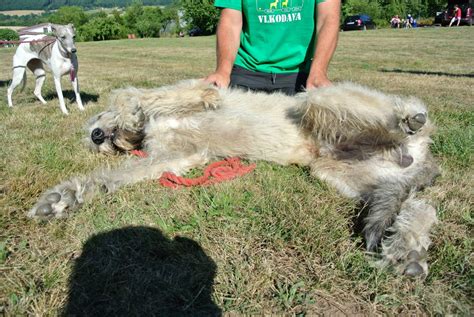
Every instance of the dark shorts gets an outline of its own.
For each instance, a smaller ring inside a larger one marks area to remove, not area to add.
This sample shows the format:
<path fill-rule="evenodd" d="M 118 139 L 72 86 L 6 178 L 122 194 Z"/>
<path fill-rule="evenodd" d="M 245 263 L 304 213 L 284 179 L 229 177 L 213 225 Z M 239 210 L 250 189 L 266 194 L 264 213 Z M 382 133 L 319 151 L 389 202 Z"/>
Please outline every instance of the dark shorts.
<path fill-rule="evenodd" d="M 266 73 L 250 71 L 238 66 L 233 66 L 231 76 L 230 87 L 239 88 L 247 90 L 262 91 L 270 93 L 278 91 L 282 92 L 288 95 L 293 95 L 304 90 L 308 74 L 302 72 L 286 74 L 280 74 Z"/>

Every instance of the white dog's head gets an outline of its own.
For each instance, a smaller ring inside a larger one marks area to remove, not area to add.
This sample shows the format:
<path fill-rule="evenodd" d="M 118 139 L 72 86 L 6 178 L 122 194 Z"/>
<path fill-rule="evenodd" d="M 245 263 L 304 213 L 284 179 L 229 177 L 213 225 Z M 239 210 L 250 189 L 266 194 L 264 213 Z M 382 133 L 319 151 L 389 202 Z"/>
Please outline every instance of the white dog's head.
<path fill-rule="evenodd" d="M 77 52 L 77 49 L 75 43 L 75 29 L 72 23 L 67 25 L 52 25 L 52 31 L 59 42 L 61 47 L 64 51 L 69 54 L 73 54 Z"/>

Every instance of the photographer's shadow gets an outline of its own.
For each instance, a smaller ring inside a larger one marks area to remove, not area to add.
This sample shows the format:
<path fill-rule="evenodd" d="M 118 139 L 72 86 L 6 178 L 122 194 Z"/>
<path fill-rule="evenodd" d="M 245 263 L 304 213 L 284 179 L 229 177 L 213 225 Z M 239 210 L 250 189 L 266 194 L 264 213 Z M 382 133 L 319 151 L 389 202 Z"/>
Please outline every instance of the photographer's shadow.
<path fill-rule="evenodd" d="M 127 227 L 92 236 L 84 245 L 82 254 L 75 262 L 69 283 L 69 297 L 63 315 L 72 316 L 219 316 L 222 312 L 212 300 L 213 282 L 217 268 L 214 262 L 195 241 L 187 238 L 177 237 L 172 240 L 166 238 L 159 230 L 148 227 Z"/>

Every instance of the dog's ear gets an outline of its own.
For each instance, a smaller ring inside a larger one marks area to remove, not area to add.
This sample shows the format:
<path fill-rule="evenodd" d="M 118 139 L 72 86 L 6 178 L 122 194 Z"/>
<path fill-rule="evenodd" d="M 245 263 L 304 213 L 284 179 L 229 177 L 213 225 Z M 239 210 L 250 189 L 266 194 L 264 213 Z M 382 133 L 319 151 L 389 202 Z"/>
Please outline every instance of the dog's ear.
<path fill-rule="evenodd" d="M 76 30 L 74 26 L 74 24 L 70 23 L 69 22 L 68 27 L 70 27 L 75 33 L 76 31 Z"/>
<path fill-rule="evenodd" d="M 57 26 L 55 24 L 51 24 L 51 27 L 52 33 L 56 34 L 57 32 Z"/>

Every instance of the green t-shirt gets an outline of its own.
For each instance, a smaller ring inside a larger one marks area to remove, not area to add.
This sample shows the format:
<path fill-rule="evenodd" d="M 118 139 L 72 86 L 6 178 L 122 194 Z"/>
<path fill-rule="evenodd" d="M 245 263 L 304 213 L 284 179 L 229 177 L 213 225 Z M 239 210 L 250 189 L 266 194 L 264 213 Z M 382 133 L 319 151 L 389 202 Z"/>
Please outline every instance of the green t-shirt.
<path fill-rule="evenodd" d="M 215 0 L 214 6 L 221 8 L 228 8 L 241 11 L 243 15 L 243 23 L 239 49 L 236 57 L 235 64 L 249 70 L 270 73 L 289 73 L 301 71 L 308 72 L 314 52 L 314 48 L 316 21 L 316 4 L 325 0 Z"/>

